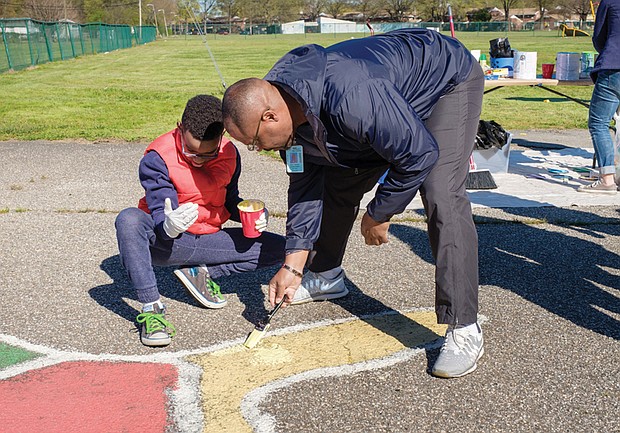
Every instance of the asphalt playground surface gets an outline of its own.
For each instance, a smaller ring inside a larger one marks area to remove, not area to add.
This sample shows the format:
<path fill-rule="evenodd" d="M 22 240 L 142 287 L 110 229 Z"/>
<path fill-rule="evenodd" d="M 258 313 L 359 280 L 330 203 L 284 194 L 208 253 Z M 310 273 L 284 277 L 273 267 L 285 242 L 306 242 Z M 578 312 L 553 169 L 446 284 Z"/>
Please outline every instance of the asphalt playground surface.
<path fill-rule="evenodd" d="M 434 323 L 434 268 L 422 214 L 411 211 L 393 221 L 387 246 L 366 247 L 356 223 L 344 261 L 350 295 L 343 299 L 286 308 L 275 317 L 272 330 L 254 351 L 240 346 L 255 322 L 267 312 L 266 286 L 275 268 L 219 279 L 228 306 L 218 311 L 201 308 L 187 295 L 169 268 L 156 268 L 160 290 L 177 333 L 169 347 L 157 349 L 143 347 L 133 324 L 140 307 L 119 260 L 114 228 L 115 217 L 124 207 L 135 206 L 142 194 L 137 175 L 138 162 L 147 144 L 47 142 L 0 142 L 0 432 L 244 432 L 620 432 L 620 205 L 553 207 L 474 208 L 480 244 L 480 317 L 485 338 L 485 353 L 475 372 L 461 379 L 436 379 L 429 374 L 445 328 Z M 270 230 L 284 233 L 287 177 L 281 162 L 240 148 L 243 168 L 240 188 L 242 197 L 264 199 L 271 213 Z M 540 143 L 591 148 L 587 131 L 516 131 L 512 146 Z"/>

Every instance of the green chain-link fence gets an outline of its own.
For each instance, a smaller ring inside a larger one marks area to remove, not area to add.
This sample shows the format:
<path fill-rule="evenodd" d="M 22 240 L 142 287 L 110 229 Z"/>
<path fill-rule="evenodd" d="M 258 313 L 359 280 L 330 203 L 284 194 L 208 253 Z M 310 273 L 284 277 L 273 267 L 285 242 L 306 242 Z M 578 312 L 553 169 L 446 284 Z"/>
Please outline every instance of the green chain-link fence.
<path fill-rule="evenodd" d="M 46 22 L 38 21 L 27 18 L 19 19 L 0 19 L 0 73 L 12 70 L 18 70 L 48 62 L 74 58 L 81 55 L 112 51 L 154 41 L 156 37 L 156 30 L 154 26 L 142 26 L 114 25 L 99 23 L 80 24 L 63 22 Z"/>

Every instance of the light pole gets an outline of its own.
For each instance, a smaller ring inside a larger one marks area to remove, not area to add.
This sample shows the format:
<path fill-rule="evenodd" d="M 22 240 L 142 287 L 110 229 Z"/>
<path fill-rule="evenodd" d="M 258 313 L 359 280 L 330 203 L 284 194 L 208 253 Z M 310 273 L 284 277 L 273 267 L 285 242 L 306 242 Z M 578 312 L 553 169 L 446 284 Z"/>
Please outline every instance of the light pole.
<path fill-rule="evenodd" d="M 149 3 L 147 6 L 152 8 L 155 22 L 156 29 L 156 33 L 161 37 L 161 35 L 159 31 L 156 14 L 156 11 L 154 5 Z"/>
<path fill-rule="evenodd" d="M 166 37 L 170 36 L 169 35 L 166 20 L 165 11 L 162 9 L 157 10 L 162 13 L 164 20 L 164 25 L 166 33 Z"/>

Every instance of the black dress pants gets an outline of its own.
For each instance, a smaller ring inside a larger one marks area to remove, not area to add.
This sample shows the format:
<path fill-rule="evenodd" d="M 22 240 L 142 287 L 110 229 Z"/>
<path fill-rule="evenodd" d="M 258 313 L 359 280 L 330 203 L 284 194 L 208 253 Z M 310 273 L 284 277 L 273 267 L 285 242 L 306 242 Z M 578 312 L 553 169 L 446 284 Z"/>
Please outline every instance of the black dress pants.
<path fill-rule="evenodd" d="M 473 150 L 481 110 L 484 85 L 484 78 L 481 68 L 475 64 L 469 78 L 439 100 L 425 124 L 439 145 L 439 159 L 422 185 L 420 192 L 427 216 L 429 239 L 436 266 L 435 275 L 435 306 L 438 323 L 449 324 L 470 324 L 477 321 L 478 305 L 478 241 L 470 204 L 465 188 L 469 167 L 469 158 Z M 315 272 L 322 272 L 341 265 L 348 239 L 359 210 L 360 201 L 365 193 L 371 190 L 389 165 L 384 165 L 367 169 L 326 168 L 322 222 L 320 235 L 309 258 L 308 268 Z"/>

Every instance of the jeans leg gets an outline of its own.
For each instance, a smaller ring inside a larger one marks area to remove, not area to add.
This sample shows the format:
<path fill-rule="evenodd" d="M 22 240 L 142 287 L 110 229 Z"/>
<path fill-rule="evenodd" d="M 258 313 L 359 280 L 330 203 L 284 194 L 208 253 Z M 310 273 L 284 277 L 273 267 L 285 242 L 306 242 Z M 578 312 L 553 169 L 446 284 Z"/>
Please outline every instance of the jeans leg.
<path fill-rule="evenodd" d="M 594 87 L 589 110 L 588 125 L 600 170 L 600 174 L 610 174 L 615 173 L 614 158 L 614 146 L 612 137 L 609 128 L 610 123 L 620 103 L 620 71 L 608 71 L 604 70 L 599 73 Z"/>
<path fill-rule="evenodd" d="M 196 235 L 185 233 L 175 240 L 171 249 L 166 248 L 165 245 L 155 245 L 152 249 L 154 264 L 161 266 L 193 266 L 205 264 L 213 278 L 242 272 L 253 271 L 259 268 L 283 263 L 284 257 L 285 240 L 282 236 L 264 231 L 260 237 L 251 239 L 244 236 L 241 228 L 225 228 L 213 234 Z"/>
<path fill-rule="evenodd" d="M 152 264 L 150 248 L 155 242 L 154 223 L 150 215 L 137 208 L 127 208 L 120 212 L 115 221 L 116 232 L 121 262 L 128 274 L 129 278 L 136 290 L 138 299 L 142 304 L 156 301 L 160 296 L 158 291 L 156 279 Z"/>
<path fill-rule="evenodd" d="M 478 309 L 478 245 L 477 232 L 472 218 L 471 207 L 465 188 L 469 157 L 473 149 L 481 108 L 484 82 L 481 70 L 477 68 L 472 73 L 469 80 L 456 87 L 454 91 L 440 99 L 426 123 L 427 127 L 437 141 L 439 149 L 439 159 L 420 189 L 427 216 L 429 238 L 436 265 L 435 275 L 436 297 L 435 305 L 438 323 L 451 324 L 466 324 L 476 322 Z"/>

